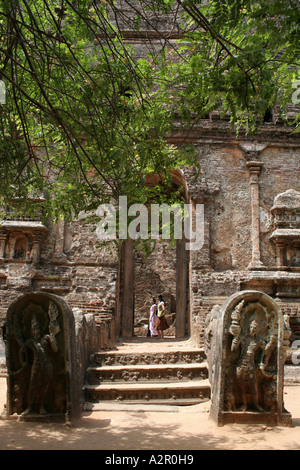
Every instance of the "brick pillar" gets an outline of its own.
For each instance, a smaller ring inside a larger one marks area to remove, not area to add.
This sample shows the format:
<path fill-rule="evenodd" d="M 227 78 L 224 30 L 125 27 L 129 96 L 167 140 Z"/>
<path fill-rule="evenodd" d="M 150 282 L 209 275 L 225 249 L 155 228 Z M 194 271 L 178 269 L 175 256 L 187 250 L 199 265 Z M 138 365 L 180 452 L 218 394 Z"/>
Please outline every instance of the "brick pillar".
<path fill-rule="evenodd" d="M 282 242 L 278 242 L 280 241 L 276 242 L 276 261 L 277 267 L 284 267 L 287 263 L 286 264 L 285 253 L 285 244 Z"/>
<path fill-rule="evenodd" d="M 177 240 L 176 245 L 176 307 L 176 338 L 185 338 L 186 314 L 186 310 L 187 304 L 186 300 L 187 292 L 187 254 L 185 246 L 186 241 L 184 236 L 182 240 Z"/>
<path fill-rule="evenodd" d="M 251 229 L 252 239 L 252 258 L 250 263 L 249 268 L 255 268 L 263 266 L 263 264 L 260 259 L 261 254 L 260 251 L 260 225 L 259 202 L 259 176 L 263 163 L 256 161 L 251 161 L 246 163 L 249 170 L 250 176 L 250 185 L 251 205 L 252 225 Z"/>
<path fill-rule="evenodd" d="M 66 257 L 65 253 L 64 252 L 65 232 L 65 223 L 62 219 L 58 219 L 56 229 L 57 229 L 56 234 L 55 244 L 54 251 L 52 259 L 53 262 L 61 262 L 65 261 Z"/>
<path fill-rule="evenodd" d="M 5 231 L 1 230 L 0 235 L 0 259 L 3 259 L 5 255 L 5 246 L 7 237 L 7 233 Z"/>
<path fill-rule="evenodd" d="M 33 239 L 32 256 L 33 264 L 35 264 L 39 263 L 40 259 L 41 245 L 42 236 L 44 236 L 40 233 L 34 233 L 33 235 Z"/>
<path fill-rule="evenodd" d="M 121 310 L 121 337 L 132 337 L 134 332 L 134 275 L 134 259 L 133 244 L 133 240 L 129 239 L 124 242 L 123 251 L 123 290 Z"/>

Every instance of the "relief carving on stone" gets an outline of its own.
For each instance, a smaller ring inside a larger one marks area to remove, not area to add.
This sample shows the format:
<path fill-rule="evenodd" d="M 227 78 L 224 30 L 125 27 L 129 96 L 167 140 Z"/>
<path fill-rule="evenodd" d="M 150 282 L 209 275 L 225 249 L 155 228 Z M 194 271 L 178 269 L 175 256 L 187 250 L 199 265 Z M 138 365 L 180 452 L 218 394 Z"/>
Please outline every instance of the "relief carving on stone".
<path fill-rule="evenodd" d="M 13 383 L 12 396 L 12 411 L 26 416 L 33 412 L 42 415 L 46 414 L 52 409 L 52 405 L 48 403 L 48 398 L 49 386 L 58 373 L 57 369 L 59 362 L 59 344 L 57 336 L 61 329 L 57 318 L 59 314 L 57 306 L 51 301 L 47 313 L 42 306 L 31 303 L 24 310 L 21 315 L 15 315 L 13 321 L 12 329 L 13 341 L 12 357 L 10 363 L 9 375 Z"/>
<path fill-rule="evenodd" d="M 276 258 L 277 266 L 282 267 L 300 267 L 300 192 L 293 189 L 290 189 L 285 192 L 277 195 L 274 200 L 274 204 L 271 209 L 274 225 L 274 230 L 269 239 L 276 245 Z"/>
<path fill-rule="evenodd" d="M 274 311 L 270 311 L 258 301 L 245 304 L 243 299 L 231 313 L 231 323 L 229 329 L 229 341 L 227 353 L 228 359 L 227 372 L 225 376 L 225 408 L 229 411 L 239 410 L 244 411 L 250 409 L 258 411 L 276 410 L 277 353 L 278 328 L 276 315 Z"/>
<path fill-rule="evenodd" d="M 128 355 L 117 355 L 119 354 L 112 355 L 108 355 L 103 358 L 99 359 L 95 356 L 94 359 L 95 363 L 102 365 L 102 363 L 107 366 L 112 365 L 122 365 L 149 364 L 153 363 L 157 364 L 176 363 L 184 363 L 188 364 L 193 362 L 202 363 L 205 356 L 195 352 L 195 354 L 189 352 L 189 354 L 181 353 L 182 352 L 174 354 L 154 354 L 156 355 L 141 354 L 137 356 Z"/>
<path fill-rule="evenodd" d="M 7 377 L 7 392 L 6 415 L 7 419 L 13 417 L 22 421 L 35 421 L 50 422 L 54 421 L 75 422 L 81 415 L 80 400 L 82 383 L 78 367 L 79 361 L 77 354 L 75 335 L 75 324 L 73 312 L 63 299 L 53 294 L 38 292 L 32 292 L 21 296 L 11 303 L 7 310 L 6 319 L 6 355 Z"/>
<path fill-rule="evenodd" d="M 124 380 L 127 382 L 137 381 L 135 382 L 148 382 L 155 379 L 165 381 L 171 380 L 173 381 L 177 380 L 179 381 L 198 380 L 207 378 L 207 371 L 205 367 L 202 369 L 188 368 L 182 371 L 176 367 L 164 370 L 162 374 L 158 374 L 157 369 L 151 370 L 141 368 L 139 371 L 121 370 L 120 371 L 112 369 L 106 373 L 100 372 L 99 382 L 121 382 Z"/>
<path fill-rule="evenodd" d="M 283 315 L 277 303 L 269 296 L 263 292 L 247 290 L 238 292 L 229 297 L 218 309 L 218 314 L 214 321 L 212 332 L 214 340 L 211 344 L 213 345 L 213 355 L 210 350 L 210 368 L 213 364 L 212 385 L 212 401 L 210 415 L 219 425 L 236 422 L 241 423 L 261 423 L 291 425 L 291 415 L 285 410 L 283 401 L 284 363 L 291 333 L 287 316 Z"/>
<path fill-rule="evenodd" d="M 6 419 L 14 418 L 20 421 L 30 421 L 74 423 L 81 417 L 81 406 L 80 402 L 82 385 L 80 370 L 80 361 L 77 353 L 75 331 L 75 319 L 72 311 L 64 299 L 54 294 L 39 292 L 30 292 L 19 297 L 9 305 L 6 314 L 5 328 L 7 379 Z"/>

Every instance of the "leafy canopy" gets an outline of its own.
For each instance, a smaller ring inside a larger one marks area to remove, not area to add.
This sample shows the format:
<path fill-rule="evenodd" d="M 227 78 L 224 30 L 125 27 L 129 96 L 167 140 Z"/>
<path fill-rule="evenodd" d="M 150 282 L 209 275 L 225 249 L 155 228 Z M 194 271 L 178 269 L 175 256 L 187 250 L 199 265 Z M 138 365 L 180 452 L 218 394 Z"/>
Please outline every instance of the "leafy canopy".
<path fill-rule="evenodd" d="M 3 177 L 0 182 L 0 196 L 5 204 L 16 196 L 27 212 L 34 209 L 27 204 L 29 195 L 45 194 L 43 205 L 46 216 L 69 215 L 96 209 L 100 203 L 125 194 L 131 202 L 145 202 L 151 198 L 174 200 L 180 195 L 170 179 L 171 171 L 187 165 L 198 165 L 194 150 L 184 145 L 176 147 L 167 142 L 175 120 L 188 127 L 217 108 L 230 115 L 233 126 L 254 133 L 268 108 L 280 105 L 284 119 L 285 109 L 295 91 L 294 85 L 299 78 L 299 38 L 300 8 L 297 0 L 231 0 L 205 1 L 154 0 L 136 1 L 3 0 L 0 9 L 0 79 L 4 81 L 7 93 L 5 105 L 0 105 L 0 166 Z M 162 176 L 164 190 L 154 190 L 144 184 L 148 173 L 155 173 Z M 130 35 L 139 41 L 129 40 Z"/>

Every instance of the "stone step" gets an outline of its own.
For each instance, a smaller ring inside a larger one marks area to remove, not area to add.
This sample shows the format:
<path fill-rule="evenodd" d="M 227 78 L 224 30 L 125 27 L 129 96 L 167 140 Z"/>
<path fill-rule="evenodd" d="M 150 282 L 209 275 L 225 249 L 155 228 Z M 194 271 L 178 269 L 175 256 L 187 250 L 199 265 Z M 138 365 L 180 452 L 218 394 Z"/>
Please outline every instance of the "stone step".
<path fill-rule="evenodd" d="M 87 379 L 90 384 L 120 382 L 139 382 L 148 383 L 152 381 L 160 382 L 179 381 L 204 380 L 208 378 L 208 373 L 207 362 L 202 363 L 180 364 L 158 364 L 142 365 L 144 364 L 132 365 L 90 366 L 87 370 Z"/>
<path fill-rule="evenodd" d="M 176 339 L 172 337 L 158 338 L 134 338 L 119 338 L 115 344 L 115 348 L 109 351 L 101 351 L 94 353 L 91 357 L 90 365 L 87 371 L 87 383 L 84 388 L 85 404 L 85 409 L 95 409 L 104 406 L 141 406 L 172 405 L 177 406 L 197 404 L 210 399 L 210 384 L 208 380 L 208 370 L 204 349 L 194 347 L 190 340 Z"/>
<path fill-rule="evenodd" d="M 119 401 L 117 402 L 107 402 L 95 403 L 85 403 L 83 407 L 83 411 L 113 411 L 118 412 L 122 411 L 139 412 L 174 412 L 178 413 L 180 404 L 176 403 L 168 404 L 157 403 L 159 404 L 139 403 L 123 403 Z"/>
<path fill-rule="evenodd" d="M 85 398 L 85 407 L 90 406 L 91 403 L 99 403 L 105 401 L 140 404 L 141 403 L 181 405 L 188 405 L 200 403 L 210 399 L 210 385 L 208 379 L 204 380 L 196 380 L 183 382 L 153 383 L 149 384 L 141 383 L 126 383 L 109 385 L 107 384 L 96 385 L 86 384 L 84 388 Z"/>
<path fill-rule="evenodd" d="M 158 349 L 159 352 L 146 351 L 145 353 L 123 352 L 118 351 L 100 352 L 93 354 L 91 361 L 96 365 L 102 366 L 125 365 L 136 365 L 141 364 L 145 365 L 156 364 L 180 364 L 201 363 L 205 361 L 206 357 L 203 349 L 186 350 L 176 351 L 162 351 Z"/>

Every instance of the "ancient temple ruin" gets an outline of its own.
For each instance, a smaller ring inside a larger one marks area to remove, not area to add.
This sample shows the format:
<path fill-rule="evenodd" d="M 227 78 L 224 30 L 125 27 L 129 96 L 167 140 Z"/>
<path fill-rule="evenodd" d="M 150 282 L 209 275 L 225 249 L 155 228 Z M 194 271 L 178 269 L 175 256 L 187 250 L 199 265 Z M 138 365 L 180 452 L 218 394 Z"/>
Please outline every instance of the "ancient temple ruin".
<path fill-rule="evenodd" d="M 159 244 L 147 260 L 142 253 L 134 251 L 130 240 L 122 245 L 121 256 L 108 247 L 100 249 L 94 227 L 88 225 L 80 218 L 71 222 L 61 220 L 56 224 L 49 220 L 44 226 L 39 220 L 20 220 L 9 211 L 1 224 L 0 292 L 1 300 L 1 321 L 7 321 L 7 308 L 22 295 L 34 292 L 57 295 L 76 315 L 78 325 L 76 332 L 89 343 L 88 351 L 84 348 L 83 366 L 88 368 L 89 354 L 112 348 L 117 337 L 131 338 L 135 335 L 146 337 L 150 299 L 162 293 L 165 299 L 171 328 L 167 334 L 177 339 L 187 339 L 197 348 L 205 348 L 206 319 L 233 294 L 250 290 L 262 292 L 270 297 L 283 315 L 289 318 L 291 333 L 285 361 L 291 364 L 295 345 L 300 338 L 299 319 L 300 284 L 299 243 L 299 177 L 300 147 L 299 134 L 293 134 L 276 121 L 262 125 L 258 134 L 250 138 L 241 134 L 238 139 L 232 132 L 228 123 L 217 116 L 213 116 L 194 127 L 188 138 L 197 148 L 202 171 L 198 181 L 194 183 L 191 168 L 173 177 L 176 183 L 185 186 L 187 202 L 193 205 L 204 204 L 204 244 L 200 250 L 187 251 L 178 241 L 177 246 L 169 248 L 167 242 Z M 92 336 L 82 335 L 82 324 L 92 324 Z M 172 140 L 175 144 L 186 136 L 174 133 Z"/>
<path fill-rule="evenodd" d="M 30 339 L 30 330 L 42 317 L 44 324 L 43 334 L 50 340 L 48 311 L 50 298 L 55 295 L 54 305 L 59 305 L 58 323 L 63 334 L 62 312 L 72 312 L 74 319 L 74 341 L 70 344 L 62 343 L 61 352 L 77 347 L 77 358 L 73 366 L 79 375 L 72 384 L 82 390 L 91 354 L 103 353 L 114 346 L 116 338 L 146 337 L 151 298 L 161 293 L 165 299 L 170 328 L 168 336 L 175 339 L 188 339 L 195 349 L 203 352 L 208 340 L 207 319 L 212 315 L 216 321 L 217 312 L 231 296 L 246 291 L 262 293 L 272 300 L 264 304 L 264 296 L 255 301 L 263 303 L 258 309 L 257 327 L 270 315 L 270 338 L 277 321 L 275 340 L 282 344 L 282 318 L 288 318 L 291 333 L 286 346 L 286 361 L 290 363 L 295 342 L 300 339 L 300 135 L 281 123 L 278 110 L 274 109 L 271 120 L 262 123 L 256 134 L 248 136 L 241 129 L 237 137 L 227 117 L 216 111 L 196 123 L 187 132 L 176 126 L 168 141 L 176 146 L 187 142 L 195 147 L 202 170 L 196 181 L 193 167 L 171 174 L 174 185 L 184 189 L 185 203 L 192 205 L 194 218 L 196 205 L 203 205 L 204 211 L 203 229 L 204 241 L 199 250 L 186 250 L 181 240 L 170 248 L 168 242 L 159 243 L 147 260 L 142 252 L 135 251 L 131 239 L 123 243 L 119 255 L 113 244 L 99 247 L 95 226 L 85 222 L 85 213 L 80 214 L 76 220 L 42 221 L 42 217 L 29 218 L 19 217 L 11 206 L 3 208 L 5 215 L 0 223 L 0 320 L 7 323 L 7 368 L 14 375 L 22 366 L 19 357 L 21 343 Z M 25 414 L 29 403 L 20 406 L 17 397 L 18 383 L 9 375 L 10 400 L 7 413 Z M 226 309 L 225 327 L 232 343 L 238 338 Z M 51 414 L 68 412 L 63 404 L 50 406 Z M 281 401 L 283 374 L 281 370 L 275 388 Z M 151 41 L 158 50 L 161 46 L 161 37 L 153 33 Z M 291 107 L 286 118 L 292 122 L 298 110 Z M 138 40 L 127 31 L 127 40 L 135 46 Z M 54 358 L 57 353 L 49 342 L 49 357 Z M 235 352 L 226 344 L 223 349 L 233 356 Z M 214 360 L 208 357 L 210 368 L 214 369 Z M 190 362 L 189 358 L 181 357 L 179 363 Z M 270 339 L 263 335 L 264 349 Z M 248 317 L 242 305 L 241 318 Z M 62 371 L 67 366 L 60 355 Z M 221 383 L 228 384 L 227 371 Z M 29 384 L 21 371 L 22 383 Z M 23 304 L 23 298 L 30 299 L 31 304 Z M 66 306 L 62 311 L 57 298 Z M 17 330 L 22 335 L 22 341 L 17 339 Z M 16 335 L 11 349 L 11 334 Z M 40 200 L 32 200 L 32 204 L 41 204 Z M 64 400 L 71 398 L 63 391 Z M 276 402 L 276 417 L 280 405 Z M 241 329 L 244 339 L 246 326 Z M 77 396 L 74 407 L 79 406 Z M 244 405 L 239 396 L 239 406 Z M 140 44 L 139 53 L 144 53 Z M 157 175 L 149 175 L 154 180 Z M 270 381 L 270 389 L 275 385 Z"/>

